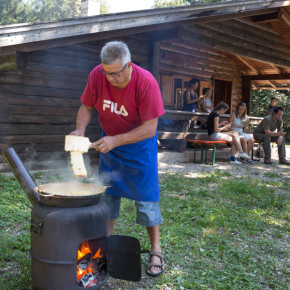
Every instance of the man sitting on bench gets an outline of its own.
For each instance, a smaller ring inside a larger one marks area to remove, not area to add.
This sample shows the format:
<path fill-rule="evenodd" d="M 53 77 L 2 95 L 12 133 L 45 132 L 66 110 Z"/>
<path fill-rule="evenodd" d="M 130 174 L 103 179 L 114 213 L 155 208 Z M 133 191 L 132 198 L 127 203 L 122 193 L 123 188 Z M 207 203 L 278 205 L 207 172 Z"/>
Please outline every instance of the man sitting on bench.
<path fill-rule="evenodd" d="M 281 107 L 274 108 L 273 115 L 269 115 L 263 119 L 260 123 L 254 130 L 253 135 L 255 139 L 263 143 L 263 147 L 265 154 L 264 164 L 272 164 L 271 159 L 271 147 L 270 142 L 277 142 L 278 146 L 279 163 L 282 164 L 289 165 L 286 159 L 285 144 L 284 136 L 286 135 L 286 132 L 283 132 L 283 124 L 282 117 L 284 113 L 284 109 Z"/>

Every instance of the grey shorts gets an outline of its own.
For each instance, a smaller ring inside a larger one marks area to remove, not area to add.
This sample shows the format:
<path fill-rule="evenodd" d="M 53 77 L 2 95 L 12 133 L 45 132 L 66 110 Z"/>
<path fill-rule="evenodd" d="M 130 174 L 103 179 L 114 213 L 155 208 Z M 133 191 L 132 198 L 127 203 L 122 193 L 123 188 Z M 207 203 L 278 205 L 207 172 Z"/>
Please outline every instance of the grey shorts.
<path fill-rule="evenodd" d="M 158 225 L 162 223 L 162 219 L 159 208 L 158 203 L 158 202 L 135 201 L 136 210 L 137 212 L 136 219 L 136 223 L 146 227 L 152 227 Z M 121 197 L 117 197 L 112 195 L 104 194 L 101 198 L 102 201 L 107 204 L 108 207 L 110 212 L 110 219 L 115 219 L 119 217 L 120 208 L 121 202 Z"/>
<path fill-rule="evenodd" d="M 211 141 L 217 141 L 221 139 L 221 134 L 219 132 L 216 132 L 212 133 L 212 134 L 208 136 L 208 139 Z"/>

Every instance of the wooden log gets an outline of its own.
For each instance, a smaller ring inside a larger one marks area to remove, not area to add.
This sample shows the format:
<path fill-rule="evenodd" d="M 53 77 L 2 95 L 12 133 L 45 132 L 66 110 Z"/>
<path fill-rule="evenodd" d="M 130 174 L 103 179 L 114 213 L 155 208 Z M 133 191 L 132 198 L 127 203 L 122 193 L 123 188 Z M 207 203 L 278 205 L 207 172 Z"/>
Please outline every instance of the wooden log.
<path fill-rule="evenodd" d="M 46 78 L 32 77 L 28 75 L 19 75 L 18 73 L 12 72 L 9 72 L 2 74 L 1 72 L 0 77 L 0 84 L 5 84 L 10 83 L 8 84 L 24 85 L 53 88 L 68 89 L 72 89 L 81 90 L 86 86 L 87 80 L 83 80 L 83 82 L 72 82 L 71 78 L 64 79 L 63 77 L 60 81 L 57 77 L 50 76 L 50 78 Z"/>
<path fill-rule="evenodd" d="M 2 105 L 0 108 L 0 114 L 5 115 L 5 114 L 14 115 L 28 115 L 49 116 L 72 116 L 70 115 L 76 116 L 79 108 L 79 106 L 72 108 L 74 107 L 59 107 L 49 106 L 51 107 L 45 106 L 36 106 L 24 105 L 20 106 L 8 105 Z"/>
<path fill-rule="evenodd" d="M 252 75 L 244 76 L 245 79 L 252 80 L 286 80 L 290 79 L 290 73 L 285 73 L 283 74 L 266 74 Z"/>
<path fill-rule="evenodd" d="M 28 143 L 26 144 L 35 143 L 59 143 L 63 142 L 64 143 L 65 136 L 68 132 L 64 132 L 64 134 L 58 135 L 25 135 L 5 136 L 0 136 L 0 143 L 5 144 L 19 144 Z M 96 138 L 96 134 L 86 134 L 86 136 L 93 140 Z"/>
<path fill-rule="evenodd" d="M 42 51 L 38 51 L 32 52 L 27 54 L 27 58 L 28 62 L 31 61 L 46 63 L 51 64 L 62 64 L 63 66 L 80 68 L 85 69 L 91 68 L 89 69 L 91 69 L 95 67 L 99 58 L 98 56 L 94 57 L 97 59 L 93 60 L 87 59 L 81 56 L 75 57 L 57 54 L 52 53 L 50 50 L 40 50 Z"/>
<path fill-rule="evenodd" d="M 271 25 L 263 23 L 255 23 L 252 21 L 252 17 L 243 17 L 239 18 L 231 19 L 233 20 L 243 24 L 248 25 L 247 28 L 250 32 L 251 30 L 252 29 L 248 27 L 250 26 L 255 31 L 260 30 L 258 29 L 268 32 L 270 37 L 274 36 L 275 34 L 275 38 L 273 38 L 276 42 L 277 38 L 280 38 L 279 34 Z"/>
<path fill-rule="evenodd" d="M 285 45 L 285 41 L 283 41 L 277 31 L 270 25 L 262 25 L 254 23 L 251 19 L 245 18 L 239 18 L 235 19 L 227 20 L 226 23 L 230 26 L 234 28 L 241 29 L 241 28 L 245 31 L 247 31 L 254 34 L 261 35 L 264 39 L 268 39 L 270 42 L 272 41 L 278 45 L 278 44 Z"/>
<path fill-rule="evenodd" d="M 173 65 L 177 64 L 181 66 L 182 67 L 194 70 L 200 70 L 204 72 L 208 72 L 213 74 L 217 74 L 217 73 L 231 76 L 236 78 L 240 78 L 241 74 L 237 67 L 234 69 L 231 67 L 229 67 L 225 64 L 219 64 L 219 66 L 216 65 L 208 60 L 207 63 L 203 63 L 201 59 L 198 58 L 198 54 L 196 57 L 183 56 L 175 54 L 169 53 L 165 53 L 164 52 L 162 60 L 161 58 L 161 63 Z"/>
<path fill-rule="evenodd" d="M 234 71 L 237 71 L 237 67 L 235 63 L 231 60 L 230 59 L 225 57 L 221 53 L 218 58 L 216 56 L 209 53 L 202 53 L 198 51 L 194 52 L 191 48 L 190 53 L 187 48 L 185 54 L 183 53 L 184 49 L 175 45 L 172 45 L 168 43 L 162 45 L 162 48 L 161 53 L 166 56 L 167 55 L 171 55 L 169 54 L 176 55 L 176 54 L 181 58 L 188 58 L 192 60 L 195 64 L 199 66 L 200 65 L 208 67 L 221 68 Z"/>
<path fill-rule="evenodd" d="M 80 106 L 82 104 L 81 103 L 80 99 L 62 98 L 47 97 L 41 96 L 42 97 L 36 96 L 23 95 L 13 94 L 2 94 L 0 90 L 0 104 L 13 105 L 27 105 L 29 106 L 38 105 L 40 102 L 42 106 L 51 106 L 52 104 L 57 107 L 71 107 L 75 108 Z"/>
<path fill-rule="evenodd" d="M 280 58 L 276 56 L 272 56 L 257 52 L 257 51 L 244 48 L 242 44 L 237 46 L 230 43 L 230 38 L 225 42 L 218 40 L 220 39 L 215 39 L 213 35 L 211 36 L 214 38 L 204 36 L 197 34 L 185 31 L 180 32 L 180 36 L 184 41 L 188 41 L 193 43 L 198 42 L 202 45 L 213 48 L 230 53 L 231 54 L 238 55 L 262 61 L 276 65 L 284 67 L 290 67 L 290 61 Z"/>
<path fill-rule="evenodd" d="M 3 83 L 0 87 L 0 91 L 1 95 L 2 95 L 6 93 L 16 94 L 20 94 L 18 95 L 24 94 L 32 96 L 44 96 L 62 98 L 62 97 L 69 98 L 77 98 L 79 99 L 84 89 L 80 88 L 81 89 L 69 89 L 71 88 L 65 89 L 57 88 L 41 87 L 29 86 L 25 84 L 13 84 Z"/>
<path fill-rule="evenodd" d="M 76 119 L 75 115 L 69 116 L 40 116 L 24 115 L 18 114 L 20 115 L 14 115 L 0 114 L 0 123 L 16 123 L 14 124 L 22 123 L 41 124 L 45 123 L 54 124 L 71 124 L 75 123 Z"/>
<path fill-rule="evenodd" d="M 215 73 L 216 72 L 210 71 L 204 71 L 200 70 L 197 68 L 185 68 L 180 66 L 172 65 L 165 63 L 161 62 L 160 65 L 160 73 L 175 75 L 187 76 L 192 78 L 194 76 L 198 78 L 199 79 L 203 79 L 211 81 L 214 73 L 216 77 L 220 76 L 221 77 L 225 77 L 225 75 L 221 74 L 219 71 Z M 236 80 L 234 76 L 230 75 L 229 76 L 232 80 Z M 239 78 L 236 79 L 237 81 Z"/>
<path fill-rule="evenodd" d="M 72 67 L 63 66 L 61 63 L 59 65 L 53 64 L 46 64 L 33 61 L 29 61 L 28 65 L 27 63 L 26 69 L 30 71 L 37 72 L 53 74 L 56 76 L 59 75 L 64 75 L 68 78 L 70 77 L 74 77 L 78 76 L 82 78 L 86 78 L 87 79 L 91 70 L 89 69 L 83 69 Z"/>
<path fill-rule="evenodd" d="M 1 125 L 0 132 L 0 136 L 3 135 L 21 135 L 25 132 L 26 135 L 30 135 L 43 134 L 50 135 L 67 134 L 75 130 L 75 124 L 66 124 L 62 125 L 58 124 L 12 124 L 2 123 Z M 86 133 L 93 133 L 97 130 L 99 131 L 102 129 L 98 126 L 96 125 L 88 125 L 87 130 L 86 128 Z"/>
<path fill-rule="evenodd" d="M 232 37 L 235 39 L 240 39 L 243 41 L 254 43 L 257 47 L 261 46 L 268 49 L 268 48 L 272 50 L 273 55 L 284 53 L 289 56 L 290 46 L 285 43 L 280 41 L 276 42 L 272 39 L 267 36 L 270 34 L 260 30 L 253 32 L 246 29 L 241 24 L 239 27 L 230 25 L 233 22 L 218 22 L 216 23 L 206 23 L 199 26 L 218 32 L 222 34 L 226 34 L 226 37 L 230 38 Z"/>
<path fill-rule="evenodd" d="M 198 25 L 186 27 L 186 31 L 203 36 L 208 37 L 213 40 L 218 41 L 221 43 L 227 43 L 233 45 L 231 46 L 247 49 L 258 54 L 262 54 L 268 57 L 276 58 L 290 63 L 290 53 L 283 52 L 282 54 L 279 50 L 271 48 L 266 47 L 261 45 L 257 45 L 256 41 L 253 39 L 241 38 L 243 37 L 238 35 L 240 34 L 228 36 L 227 33 L 223 33 L 219 32 L 215 26 L 211 24 L 203 24 L 203 26 Z M 244 37 L 248 37 L 245 34 Z"/>
<path fill-rule="evenodd" d="M 153 55 L 152 60 L 151 66 L 152 68 L 152 73 L 156 80 L 158 81 L 159 72 L 160 54 L 160 41 L 153 41 L 152 54 Z"/>

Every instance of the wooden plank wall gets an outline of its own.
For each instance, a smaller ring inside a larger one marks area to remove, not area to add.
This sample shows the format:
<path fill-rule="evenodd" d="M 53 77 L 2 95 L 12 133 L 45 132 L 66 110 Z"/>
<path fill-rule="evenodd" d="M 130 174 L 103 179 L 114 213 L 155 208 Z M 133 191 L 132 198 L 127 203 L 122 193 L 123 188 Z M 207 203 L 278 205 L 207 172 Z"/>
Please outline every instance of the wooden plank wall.
<path fill-rule="evenodd" d="M 64 151 L 64 140 L 66 135 L 75 129 L 76 114 L 80 105 L 80 97 L 86 85 L 89 73 L 100 62 L 99 53 L 106 40 L 48 49 L 39 51 L 30 52 L 26 54 L 26 67 L 15 70 L 0 73 L 0 147 L 1 151 L 8 147 L 13 147 L 23 161 L 28 170 L 50 169 L 64 167 L 69 167 L 69 153 Z M 143 41 L 144 36 L 138 36 L 133 39 L 128 37 L 122 39 L 129 45 L 132 52 L 132 57 L 135 62 L 144 63 L 144 67 L 148 66 L 149 54 L 148 43 Z M 87 129 L 86 135 L 92 140 L 97 140 L 102 133 L 97 121 L 97 114 L 95 114 L 91 123 Z M 89 156 L 90 164 L 96 164 L 98 160 L 98 153 L 90 149 Z M 1 153 L 0 158 L 0 172 L 10 171 Z"/>
<path fill-rule="evenodd" d="M 177 77 L 181 77 L 184 76 L 190 78 L 196 78 L 202 81 L 213 83 L 213 78 L 232 81 L 232 109 L 236 106 L 241 99 L 242 93 L 242 74 L 239 67 L 226 55 L 213 49 L 203 47 L 198 44 L 194 45 L 179 39 L 173 40 L 162 41 L 160 46 L 161 50 L 160 56 L 160 73 Z"/>

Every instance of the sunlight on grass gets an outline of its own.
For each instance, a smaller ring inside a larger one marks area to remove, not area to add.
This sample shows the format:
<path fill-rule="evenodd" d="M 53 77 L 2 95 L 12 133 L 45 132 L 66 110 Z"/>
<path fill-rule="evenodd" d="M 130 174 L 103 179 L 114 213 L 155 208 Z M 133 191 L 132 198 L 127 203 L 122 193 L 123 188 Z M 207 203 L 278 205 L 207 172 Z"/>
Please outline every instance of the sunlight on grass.
<path fill-rule="evenodd" d="M 204 236 L 216 233 L 216 228 L 212 228 L 214 227 L 210 228 L 207 228 L 203 230 L 203 236 Z"/>
<path fill-rule="evenodd" d="M 148 254 L 142 255 L 142 279 L 138 282 L 123 281 L 109 278 L 109 289 L 157 289 L 162 290 L 181 289 L 287 289 L 287 271 L 289 252 L 288 238 L 289 234 L 288 221 L 289 194 L 286 194 L 290 179 L 285 177 L 285 172 L 279 171 L 280 178 L 276 180 L 273 168 L 260 169 L 251 167 L 243 176 L 238 172 L 233 172 L 221 168 L 211 171 L 178 173 L 168 172 L 160 174 L 160 201 L 159 205 L 164 222 L 160 226 L 160 235 L 162 250 L 167 261 L 166 273 L 157 278 L 151 278 L 144 273 L 148 262 Z M 0 272 L 0 289 L 20 289 L 31 290 L 29 247 L 30 247 L 30 217 L 31 207 L 27 198 L 14 178 L 0 177 L 1 185 L 0 191 L 2 203 L 0 205 Z M 114 233 L 135 237 L 140 241 L 141 249 L 150 249 L 150 241 L 145 228 L 136 224 L 136 212 L 133 200 L 122 200 L 120 216 L 116 221 Z M 45 177 L 53 181 L 59 178 L 55 176 Z M 40 172 L 35 177 L 40 179 L 44 177 Z"/>
<path fill-rule="evenodd" d="M 264 220 L 270 224 L 281 226 L 284 226 L 286 223 L 286 221 L 282 220 L 272 217 L 268 218 L 267 218 Z"/>

